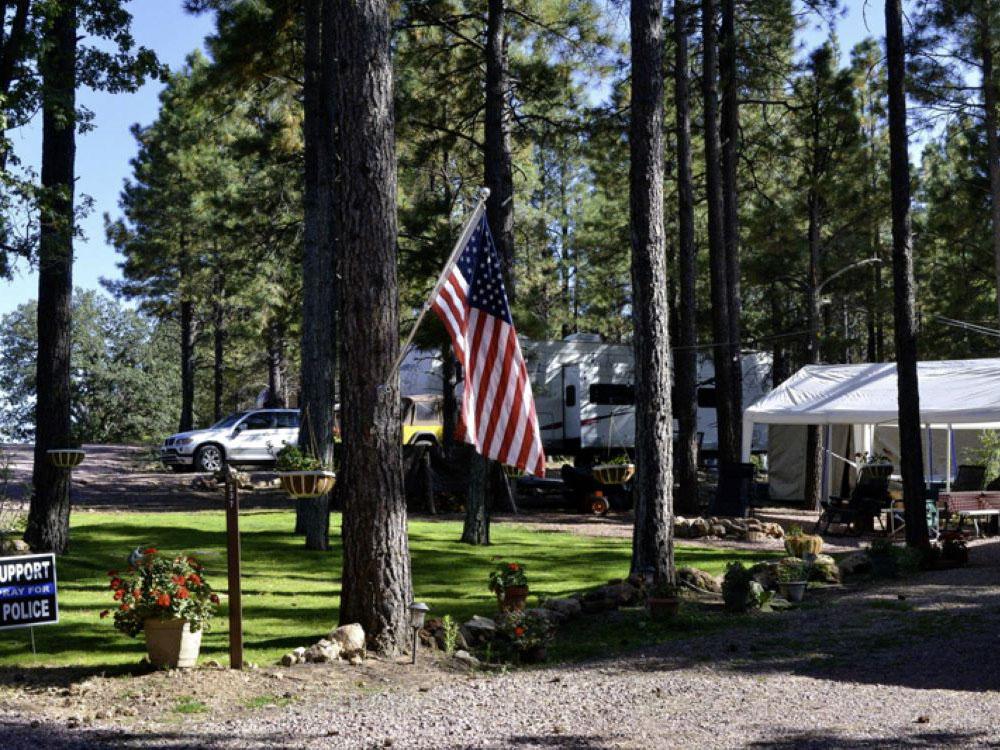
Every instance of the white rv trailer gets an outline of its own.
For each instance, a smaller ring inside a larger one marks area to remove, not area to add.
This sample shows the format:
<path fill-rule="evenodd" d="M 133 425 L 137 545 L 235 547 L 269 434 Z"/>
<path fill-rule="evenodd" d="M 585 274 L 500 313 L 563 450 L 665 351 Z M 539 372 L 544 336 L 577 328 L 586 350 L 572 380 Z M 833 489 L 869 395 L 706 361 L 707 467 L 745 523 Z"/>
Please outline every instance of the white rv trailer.
<path fill-rule="evenodd" d="M 634 351 L 630 345 L 604 343 L 597 334 L 574 334 L 561 341 L 531 341 L 523 337 L 520 341 L 531 380 L 537 414 L 546 452 L 550 455 L 595 452 L 634 447 Z M 427 350 L 410 350 L 400 369 L 402 395 L 440 394 L 442 390 L 441 364 L 438 352 Z M 698 429 L 702 450 L 710 453 L 718 449 L 716 412 L 714 406 L 714 368 L 710 353 L 706 351 L 698 354 Z M 770 390 L 771 376 L 770 354 L 756 352 L 743 355 L 743 403 L 750 404 Z M 765 451 L 767 444 L 767 429 L 755 428 L 752 445 L 754 451 Z"/>

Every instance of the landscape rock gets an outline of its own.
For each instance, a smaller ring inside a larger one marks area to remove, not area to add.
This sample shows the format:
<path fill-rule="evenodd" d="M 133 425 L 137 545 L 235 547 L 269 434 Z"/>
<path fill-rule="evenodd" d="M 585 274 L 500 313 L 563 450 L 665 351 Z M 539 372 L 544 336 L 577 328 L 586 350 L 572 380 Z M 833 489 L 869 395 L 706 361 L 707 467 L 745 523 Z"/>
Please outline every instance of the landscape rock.
<path fill-rule="evenodd" d="M 726 526 L 720 523 L 721 524 L 713 524 L 711 527 L 711 535 L 722 537 L 726 536 L 727 530 Z"/>
<path fill-rule="evenodd" d="M 579 616 L 582 612 L 582 607 L 580 601 L 574 598 L 564 598 L 562 599 L 555 599 L 547 600 L 541 605 L 545 609 L 551 610 L 560 614 L 565 621 Z"/>
<path fill-rule="evenodd" d="M 867 572 L 871 570 L 871 561 L 866 552 L 858 551 L 849 554 L 840 560 L 837 565 L 842 576 L 847 576 Z"/>
<path fill-rule="evenodd" d="M 537 618 L 542 621 L 551 626 L 555 626 L 561 624 L 565 618 L 561 614 L 556 611 L 545 608 L 532 608 L 525 611 L 525 615 Z"/>
<path fill-rule="evenodd" d="M 327 639 L 322 639 L 303 651 L 303 657 L 305 662 L 316 663 L 322 663 L 335 661 L 341 654 L 341 646 L 339 642 L 335 642 Z"/>
<path fill-rule="evenodd" d="M 279 662 L 280 666 L 287 667 L 293 666 L 298 660 L 294 653 L 289 652 L 282 656 Z"/>
<path fill-rule="evenodd" d="M 750 572 L 756 582 L 760 584 L 763 589 L 772 591 L 778 589 L 778 569 L 779 563 L 772 561 L 765 561 L 756 564 L 750 568 Z"/>
<path fill-rule="evenodd" d="M 360 624 L 352 623 L 337 628 L 330 632 L 328 638 L 339 646 L 339 651 L 343 658 L 350 658 L 355 655 L 364 655 L 366 647 L 365 634 L 363 629 Z"/>
<path fill-rule="evenodd" d="M 698 589 L 715 593 L 721 593 L 722 590 L 720 581 L 709 573 L 699 569 L 685 566 L 678 569 L 677 572 L 678 581 L 684 584 L 689 584 Z"/>
<path fill-rule="evenodd" d="M 478 668 L 482 662 L 478 659 L 467 651 L 463 650 L 457 650 L 453 656 L 455 660 L 471 668 Z"/>
<path fill-rule="evenodd" d="M 818 554 L 813 562 L 810 572 L 810 580 L 819 581 L 832 584 L 837 584 L 841 582 L 841 571 L 836 562 L 831 556 L 824 554 Z"/>
<path fill-rule="evenodd" d="M 467 645 L 476 645 L 487 642 L 493 639 L 496 633 L 496 624 L 494 620 L 480 615 L 475 615 L 460 627 L 460 633 L 464 639 Z"/>
<path fill-rule="evenodd" d="M 710 533 L 711 527 L 708 521 L 702 518 L 697 518 L 692 521 L 689 528 L 690 535 L 692 538 L 696 538 L 706 536 Z"/>

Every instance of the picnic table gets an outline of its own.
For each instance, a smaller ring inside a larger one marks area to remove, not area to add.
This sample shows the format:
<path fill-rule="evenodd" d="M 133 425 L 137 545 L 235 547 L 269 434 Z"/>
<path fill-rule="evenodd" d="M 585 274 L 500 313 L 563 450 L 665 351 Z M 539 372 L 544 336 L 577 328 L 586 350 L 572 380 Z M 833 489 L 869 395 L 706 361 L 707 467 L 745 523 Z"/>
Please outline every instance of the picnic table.
<path fill-rule="evenodd" d="M 979 519 L 987 519 L 995 525 L 1000 525 L 1000 492 L 990 491 L 954 491 L 940 493 L 938 499 L 938 507 L 942 513 L 945 524 L 953 520 L 955 521 L 955 530 L 960 531 L 963 524 L 967 521 L 971 521 L 977 537 L 981 536 L 979 524 Z"/>

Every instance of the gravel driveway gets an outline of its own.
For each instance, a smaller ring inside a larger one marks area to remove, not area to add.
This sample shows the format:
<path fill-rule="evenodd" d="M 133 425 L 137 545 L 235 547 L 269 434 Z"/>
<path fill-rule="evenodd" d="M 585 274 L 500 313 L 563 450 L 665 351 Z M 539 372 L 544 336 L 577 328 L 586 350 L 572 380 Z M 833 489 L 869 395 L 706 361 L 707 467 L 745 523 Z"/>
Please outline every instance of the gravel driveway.
<path fill-rule="evenodd" d="M 757 617 L 748 625 L 609 659 L 495 676 L 460 676 L 428 686 L 400 685 L 381 692 L 367 688 L 324 695 L 286 708 L 271 707 L 233 717 L 179 717 L 174 725 L 157 723 L 71 729 L 44 723 L 31 727 L 26 716 L 5 722 L 0 744 L 8 748 L 167 747 L 171 748 L 374 747 L 431 748 L 758 748 L 941 747 L 1000 746 L 1000 542 L 975 545 L 970 568 L 924 575 L 901 584 L 862 588 L 823 606 Z"/>

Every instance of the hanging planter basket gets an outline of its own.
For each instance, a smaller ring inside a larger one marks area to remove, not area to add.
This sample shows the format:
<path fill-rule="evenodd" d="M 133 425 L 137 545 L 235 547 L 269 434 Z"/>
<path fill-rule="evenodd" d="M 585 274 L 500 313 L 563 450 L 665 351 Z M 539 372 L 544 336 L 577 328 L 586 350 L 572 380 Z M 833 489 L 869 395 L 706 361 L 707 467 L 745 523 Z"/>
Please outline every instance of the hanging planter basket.
<path fill-rule="evenodd" d="M 517 466 L 503 465 L 503 470 L 508 479 L 515 480 L 520 478 L 524 476 L 524 471 Z"/>
<path fill-rule="evenodd" d="M 892 474 L 894 467 L 893 463 L 883 462 L 875 463 L 862 464 L 860 471 L 873 478 L 889 478 Z"/>
<path fill-rule="evenodd" d="M 293 498 L 312 498 L 319 497 L 328 493 L 332 490 L 335 484 L 336 476 L 333 472 L 325 471 L 294 471 L 292 472 L 280 472 L 278 476 L 284 490 Z"/>
<path fill-rule="evenodd" d="M 625 483 L 631 479 L 635 473 L 635 465 L 631 463 L 627 464 L 602 464 L 593 466 L 591 470 L 594 478 L 602 484 L 609 485 L 620 485 Z"/>
<path fill-rule="evenodd" d="M 76 467 L 81 464 L 87 454 L 81 449 L 51 449 L 46 452 L 50 463 L 58 468 L 71 469 Z"/>

